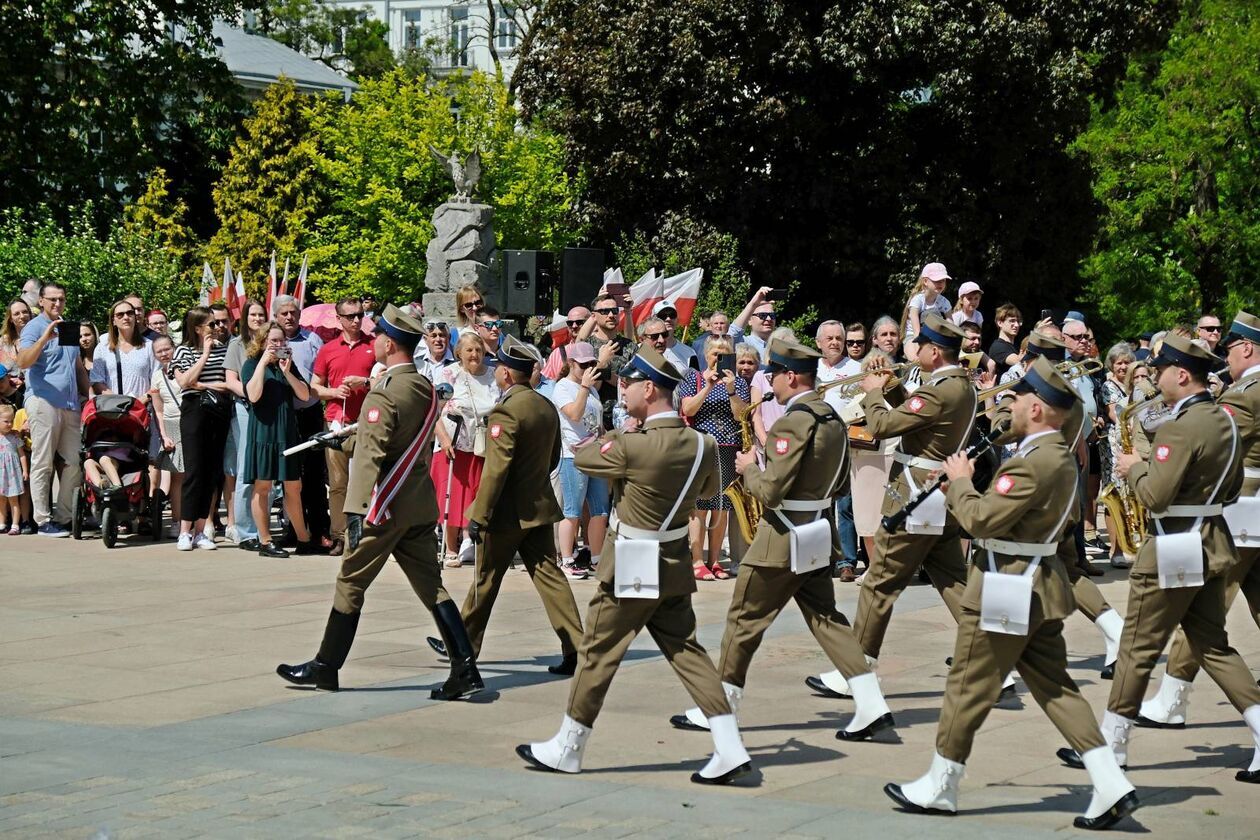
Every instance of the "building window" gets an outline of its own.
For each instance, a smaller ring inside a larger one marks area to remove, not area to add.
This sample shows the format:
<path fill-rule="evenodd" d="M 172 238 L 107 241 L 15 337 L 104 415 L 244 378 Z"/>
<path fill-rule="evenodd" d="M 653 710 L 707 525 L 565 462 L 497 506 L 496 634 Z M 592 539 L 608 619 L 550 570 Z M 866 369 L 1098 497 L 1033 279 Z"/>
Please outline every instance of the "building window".
<path fill-rule="evenodd" d="M 512 7 L 500 7 L 497 22 L 497 32 L 496 47 L 502 51 L 513 51 L 517 45 L 517 32 L 516 25 L 509 15 L 515 11 Z"/>
<path fill-rule="evenodd" d="M 405 49 L 419 49 L 422 41 L 421 18 L 422 12 L 418 10 L 403 10 L 403 43 Z"/>
<path fill-rule="evenodd" d="M 458 67 L 465 67 L 469 65 L 468 47 L 471 35 L 469 17 L 469 10 L 465 7 L 450 8 L 450 20 L 451 66 Z"/>

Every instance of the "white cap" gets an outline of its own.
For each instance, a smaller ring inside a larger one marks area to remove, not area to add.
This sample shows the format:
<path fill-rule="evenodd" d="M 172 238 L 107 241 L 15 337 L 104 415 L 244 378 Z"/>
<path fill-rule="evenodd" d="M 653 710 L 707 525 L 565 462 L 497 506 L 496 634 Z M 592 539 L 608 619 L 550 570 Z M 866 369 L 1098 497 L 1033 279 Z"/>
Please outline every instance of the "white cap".
<path fill-rule="evenodd" d="M 652 316 L 657 316 L 666 309 L 674 311 L 677 315 L 677 306 L 673 301 L 667 300 L 662 300 L 653 305 L 652 312 Z"/>
<path fill-rule="evenodd" d="M 982 292 L 981 288 L 975 281 L 968 281 L 963 283 L 962 283 L 958 290 L 959 297 L 961 297 L 974 292 Z"/>

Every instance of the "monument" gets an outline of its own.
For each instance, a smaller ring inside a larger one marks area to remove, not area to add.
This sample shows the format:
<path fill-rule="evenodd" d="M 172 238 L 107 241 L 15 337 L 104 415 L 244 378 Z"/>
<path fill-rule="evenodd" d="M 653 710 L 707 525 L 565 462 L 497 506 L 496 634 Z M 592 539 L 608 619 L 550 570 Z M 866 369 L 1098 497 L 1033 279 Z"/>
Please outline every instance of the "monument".
<path fill-rule="evenodd" d="M 497 252 L 493 227 L 493 207 L 473 202 L 472 195 L 481 176 L 480 154 L 475 150 L 462 161 L 454 150 L 447 156 L 431 145 L 430 152 L 453 181 L 456 193 L 435 209 L 433 217 L 434 234 L 426 250 L 427 267 L 423 300 L 426 316 L 452 319 L 456 317 L 455 293 L 462 285 L 475 284 L 488 291 L 495 282 Z"/>

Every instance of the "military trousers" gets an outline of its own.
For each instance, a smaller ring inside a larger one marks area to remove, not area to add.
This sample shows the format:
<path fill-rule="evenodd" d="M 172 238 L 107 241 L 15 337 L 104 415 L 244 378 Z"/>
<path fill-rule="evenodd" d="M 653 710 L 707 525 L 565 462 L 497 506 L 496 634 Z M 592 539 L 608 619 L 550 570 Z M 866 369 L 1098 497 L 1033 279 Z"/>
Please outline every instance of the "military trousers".
<path fill-rule="evenodd" d="M 451 600 L 443 585 L 437 555 L 436 522 L 414 524 L 396 510 L 391 518 L 376 526 L 364 524 L 362 539 L 356 549 L 346 547 L 336 585 L 334 609 L 345 614 L 361 613 L 366 590 L 376 578 L 392 554 L 425 607 L 431 610 L 441 601 Z"/>
<path fill-rule="evenodd" d="M 966 585 L 967 569 L 960 542 L 960 528 L 947 525 L 941 535 L 909 534 L 903 531 L 892 534 L 881 528 L 875 536 L 875 556 L 863 578 L 854 626 L 854 632 L 865 654 L 878 659 L 897 598 L 923 566 L 953 616 L 958 619 L 961 609 L 961 601 Z"/>
<path fill-rule="evenodd" d="M 541 598 L 550 623 L 560 640 L 563 654 L 575 653 L 582 636 L 581 621 L 570 584 L 560 569 L 552 525 L 548 524 L 526 530 L 516 529 L 485 532 L 476 553 L 476 570 L 474 583 L 464 602 L 462 614 L 474 652 L 479 656 L 488 622 L 504 577 L 518 551 L 524 565 Z"/>
<path fill-rule="evenodd" d="M 1072 747 L 1082 754 L 1104 743 L 1095 715 L 1068 674 L 1062 620 L 1044 620 L 1038 599 L 1034 597 L 1029 616 L 1029 635 L 1022 636 L 989 632 L 981 629 L 979 612 L 963 608 L 960 617 L 952 667 L 949 674 L 936 739 L 937 751 L 942 757 L 964 764 L 971 751 L 975 735 L 998 699 L 1005 678 L 1012 668 L 1017 670 L 1035 700 Z"/>
<path fill-rule="evenodd" d="M 601 581 L 589 605 L 577 670 L 571 684 L 568 715 L 583 726 L 592 727 L 602 707 L 613 678 L 628 648 L 640 631 L 646 628 L 693 699 L 707 717 L 731 714 L 717 670 L 706 651 L 696 639 L 696 621 L 690 594 L 657 599 L 615 598 L 610 584 Z"/>
<path fill-rule="evenodd" d="M 1260 691 L 1245 661 L 1229 644 L 1225 623 L 1228 573 L 1207 579 L 1203 586 L 1159 589 L 1157 574 L 1133 573 L 1130 577 L 1130 592 L 1115 674 L 1108 704 L 1109 710 L 1125 718 L 1136 719 L 1154 667 L 1167 642 L 1180 624 L 1192 658 L 1203 666 L 1238 711 L 1260 703 Z"/>
<path fill-rule="evenodd" d="M 1260 627 L 1260 549 L 1238 549 L 1240 560 L 1229 572 L 1226 577 L 1225 607 L 1227 614 L 1241 590 L 1245 598 L 1252 620 Z M 1183 630 L 1178 628 L 1167 660 L 1166 671 L 1170 676 L 1189 682 L 1194 680 L 1200 669 Z"/>
<path fill-rule="evenodd" d="M 845 616 L 837 610 L 830 566 L 799 576 L 788 569 L 745 565 L 740 565 L 728 614 L 718 667 L 722 681 L 741 687 L 745 686 L 748 667 L 766 631 L 789 601 L 795 600 L 810 630 L 834 665 L 847 679 L 871 671 Z"/>

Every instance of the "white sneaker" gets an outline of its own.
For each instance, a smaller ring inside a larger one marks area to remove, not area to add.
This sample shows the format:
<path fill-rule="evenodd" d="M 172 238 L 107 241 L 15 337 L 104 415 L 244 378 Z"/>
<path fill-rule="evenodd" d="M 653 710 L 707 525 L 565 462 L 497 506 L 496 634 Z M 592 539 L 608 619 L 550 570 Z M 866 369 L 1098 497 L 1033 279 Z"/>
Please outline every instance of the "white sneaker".
<path fill-rule="evenodd" d="M 178 535 L 177 550 L 182 551 L 191 551 L 194 547 L 194 541 L 191 533 L 182 533 Z"/>
<path fill-rule="evenodd" d="M 193 546 L 198 549 L 209 550 L 216 550 L 217 547 L 213 539 L 208 537 L 203 533 L 196 536 L 193 541 Z"/>
<path fill-rule="evenodd" d="M 585 580 L 589 578 L 589 572 L 585 569 L 580 568 L 570 563 L 561 563 L 562 570 L 570 580 Z"/>
<path fill-rule="evenodd" d="M 239 545 L 240 541 L 239 533 L 236 525 L 228 525 L 225 530 L 225 539 L 233 545 Z"/>
<path fill-rule="evenodd" d="M 215 536 L 215 531 L 213 523 L 211 521 L 207 520 L 202 532 L 203 537 L 204 536 L 212 542 Z"/>

